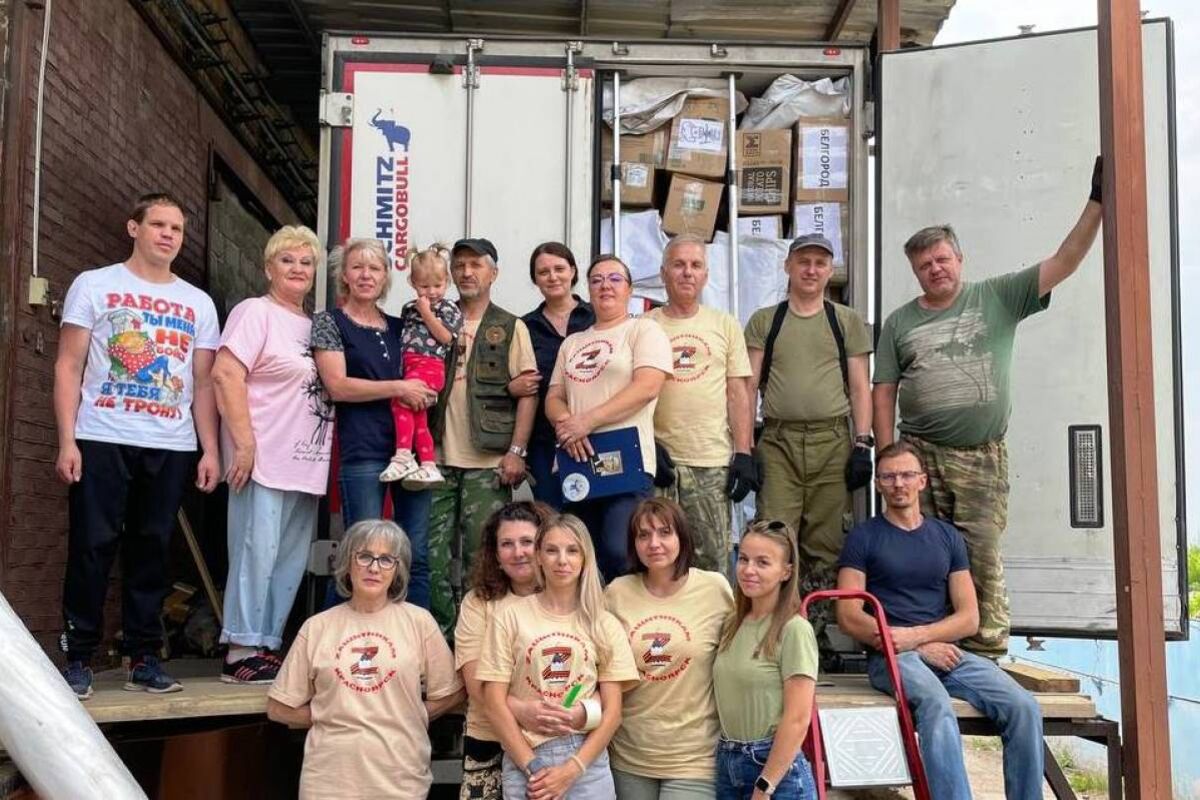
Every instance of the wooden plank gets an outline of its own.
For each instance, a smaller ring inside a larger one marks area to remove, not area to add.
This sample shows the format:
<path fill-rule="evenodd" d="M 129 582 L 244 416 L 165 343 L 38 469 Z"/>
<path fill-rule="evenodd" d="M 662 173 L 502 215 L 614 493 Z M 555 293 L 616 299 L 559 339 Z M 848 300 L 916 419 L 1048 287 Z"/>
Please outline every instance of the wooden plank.
<path fill-rule="evenodd" d="M 835 675 L 821 677 L 817 687 L 817 702 L 820 707 L 833 708 L 875 707 L 892 706 L 893 702 L 891 697 L 872 688 L 864 675 Z M 1098 717 L 1094 701 L 1088 695 L 1050 692 L 1031 692 L 1040 707 L 1044 719 L 1085 719 Z M 955 699 L 951 704 L 958 719 L 972 719 L 981 718 L 985 715 L 964 701 Z"/>
<path fill-rule="evenodd" d="M 1078 693 L 1080 689 L 1080 683 L 1079 679 L 1069 674 L 1056 670 L 1029 664 L 1017 663 L 1006 663 L 999 666 L 1019 684 L 1031 692 L 1064 693 Z"/>
<path fill-rule="evenodd" d="M 220 660 L 181 659 L 164 664 L 169 673 L 183 683 L 184 691 L 160 695 L 124 690 L 125 674 L 124 670 L 112 670 L 99 673 L 95 677 L 93 697 L 82 704 L 97 724 L 139 721 L 265 713 L 267 685 L 226 684 L 220 681 Z"/>
<path fill-rule="evenodd" d="M 1122 720 L 1126 791 L 1133 800 L 1169 797 L 1172 793 L 1167 703 L 1160 541 L 1159 537 L 1156 442 L 1153 384 L 1143 85 L 1142 29 L 1139 0 L 1097 0 L 1101 147 L 1105 159 L 1103 228 L 1109 411 L 1113 501 L 1113 528 Z"/>
<path fill-rule="evenodd" d="M 849 17 L 855 6 L 856 0 L 840 0 L 839 4 L 826 29 L 824 40 L 832 42 L 837 40 L 841 34 Z"/>

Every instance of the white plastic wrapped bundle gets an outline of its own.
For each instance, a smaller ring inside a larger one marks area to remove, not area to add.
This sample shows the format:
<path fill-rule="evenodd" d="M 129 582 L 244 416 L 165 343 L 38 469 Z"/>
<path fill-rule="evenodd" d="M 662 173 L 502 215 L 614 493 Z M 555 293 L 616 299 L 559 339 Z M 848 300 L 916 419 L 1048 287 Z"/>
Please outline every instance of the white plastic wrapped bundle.
<path fill-rule="evenodd" d="M 708 97 L 728 97 L 728 85 L 726 81 L 718 78 L 651 77 L 632 80 L 621 83 L 621 134 L 642 134 L 649 133 L 670 122 L 680 112 L 687 96 Z M 602 117 L 611 130 L 614 121 L 611 84 L 605 83 L 603 88 Z M 740 113 L 747 108 L 747 102 L 743 94 L 738 91 L 736 99 L 736 111 Z"/>
<path fill-rule="evenodd" d="M 6 668 L 4 680 L 0 681 L 0 742 L 20 771 L 40 797 L 56 800 L 145 800 L 146 796 L 52 663 L 4 598 L 0 594 L 0 640 L 3 644 Z"/>
<path fill-rule="evenodd" d="M 662 230 L 661 216 L 655 208 L 633 213 L 621 213 L 621 258 L 629 267 L 636 285 L 647 278 L 657 278 L 661 265 L 663 251 L 669 238 Z M 601 219 L 600 232 L 600 253 L 614 253 L 611 215 Z"/>
<path fill-rule="evenodd" d="M 814 81 L 807 81 L 792 75 L 782 75 L 771 84 L 761 97 L 752 99 L 739 128 L 746 131 L 789 128 L 802 118 L 825 117 L 848 117 L 851 109 L 849 77 L 836 80 L 825 78 Z M 621 96 L 624 102 L 624 86 Z"/>

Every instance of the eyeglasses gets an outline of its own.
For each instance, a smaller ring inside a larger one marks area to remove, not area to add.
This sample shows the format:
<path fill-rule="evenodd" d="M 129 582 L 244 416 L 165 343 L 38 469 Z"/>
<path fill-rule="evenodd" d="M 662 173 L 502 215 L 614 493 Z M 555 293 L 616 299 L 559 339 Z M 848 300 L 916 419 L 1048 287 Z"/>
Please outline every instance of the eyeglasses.
<path fill-rule="evenodd" d="M 588 281 L 589 286 L 598 287 L 606 283 L 619 286 L 627 281 L 625 275 L 619 272 L 604 274 L 595 274 L 589 277 Z"/>
<path fill-rule="evenodd" d="M 393 569 L 397 566 L 398 560 L 395 556 L 388 554 L 380 555 L 376 556 L 366 551 L 359 551 L 354 556 L 356 564 L 365 569 L 370 569 L 374 564 L 378 564 L 379 568 L 383 571 L 389 571 Z"/>
<path fill-rule="evenodd" d="M 918 471 L 901 471 L 897 472 L 878 473 L 876 477 L 879 482 L 884 485 L 893 485 L 900 482 L 910 483 L 914 482 L 925 473 Z"/>
<path fill-rule="evenodd" d="M 757 520 L 750 523 L 746 532 L 758 532 L 788 530 L 788 524 L 780 520 Z"/>

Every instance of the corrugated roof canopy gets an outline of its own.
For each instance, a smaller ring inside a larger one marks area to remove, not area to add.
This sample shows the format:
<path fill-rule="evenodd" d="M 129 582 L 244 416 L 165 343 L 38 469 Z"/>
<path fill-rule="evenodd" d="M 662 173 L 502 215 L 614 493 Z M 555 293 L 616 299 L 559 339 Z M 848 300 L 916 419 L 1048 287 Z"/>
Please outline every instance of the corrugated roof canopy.
<path fill-rule="evenodd" d="M 266 83 L 272 96 L 291 107 L 306 128 L 314 127 L 318 94 L 320 33 L 327 30 L 378 32 L 508 34 L 591 37 L 817 41 L 870 42 L 876 26 L 877 0 L 226 0 L 271 74 Z M 901 0 L 901 42 L 929 45 L 949 14 L 955 0 Z"/>

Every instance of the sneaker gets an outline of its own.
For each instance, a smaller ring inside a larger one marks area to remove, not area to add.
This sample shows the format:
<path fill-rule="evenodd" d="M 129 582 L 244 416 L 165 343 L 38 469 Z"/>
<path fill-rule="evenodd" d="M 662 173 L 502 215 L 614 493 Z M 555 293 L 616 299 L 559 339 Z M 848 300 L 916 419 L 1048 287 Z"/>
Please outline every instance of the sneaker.
<path fill-rule="evenodd" d="M 401 484 L 404 489 L 415 491 L 419 491 L 443 487 L 446 482 L 444 477 L 434 462 L 427 462 L 420 465 L 418 469 L 403 480 Z"/>
<path fill-rule="evenodd" d="M 404 451 L 398 450 L 392 458 L 389 464 L 379 476 L 380 482 L 392 482 L 401 480 L 411 475 L 420 469 L 411 451 Z"/>
<path fill-rule="evenodd" d="M 274 681 L 279 669 L 278 659 L 261 654 L 257 654 L 232 663 L 223 662 L 221 679 L 223 683 L 238 684 L 269 684 Z"/>
<path fill-rule="evenodd" d="M 143 656 L 133 661 L 128 679 L 123 688 L 128 691 L 144 691 L 154 694 L 162 694 L 175 692 L 183 690 L 182 684 L 173 678 L 164 671 L 158 659 L 153 656 Z"/>
<path fill-rule="evenodd" d="M 93 695 L 93 671 L 81 661 L 71 661 L 63 671 L 63 675 L 71 689 L 80 701 L 86 700 Z"/>

